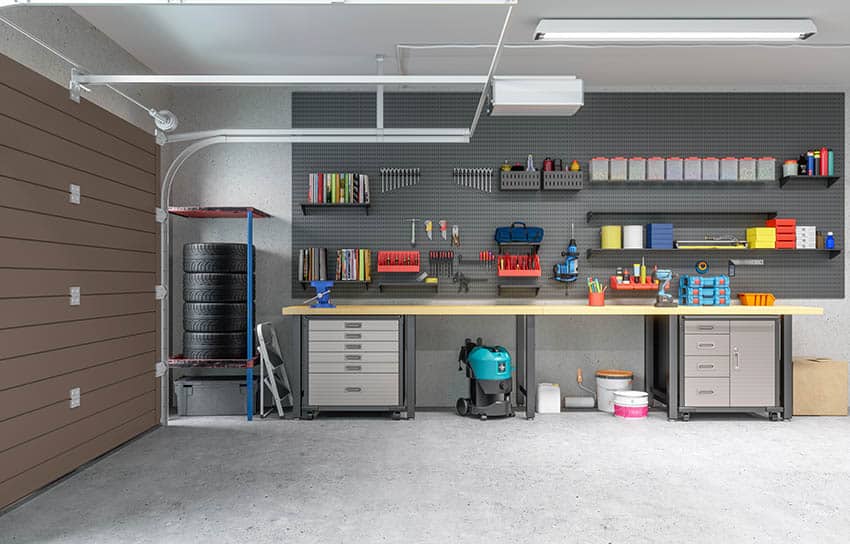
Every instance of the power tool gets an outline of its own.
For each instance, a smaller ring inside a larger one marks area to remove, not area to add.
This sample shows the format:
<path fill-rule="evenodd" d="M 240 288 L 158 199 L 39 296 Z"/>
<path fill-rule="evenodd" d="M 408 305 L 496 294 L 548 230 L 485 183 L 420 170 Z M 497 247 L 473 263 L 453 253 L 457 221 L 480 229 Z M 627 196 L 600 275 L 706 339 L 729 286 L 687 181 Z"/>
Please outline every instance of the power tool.
<path fill-rule="evenodd" d="M 578 261 L 579 255 L 576 240 L 574 236 L 574 223 L 571 227 L 571 238 L 566 251 L 561 253 L 561 257 L 565 257 L 564 263 L 554 265 L 553 269 L 554 275 L 553 279 L 560 282 L 567 283 L 575 282 L 578 278 Z"/>
<path fill-rule="evenodd" d="M 660 269 L 655 271 L 655 276 L 658 281 L 658 291 L 655 306 L 658 307 L 674 307 L 678 306 L 678 301 L 674 294 L 670 292 L 673 275 L 672 271 L 668 269 Z"/>
<path fill-rule="evenodd" d="M 490 417 L 514 417 L 511 396 L 513 383 L 511 357 L 507 350 L 500 346 L 484 346 L 481 337 L 475 342 L 467 338 L 460 351 L 458 371 L 466 369 L 466 375 L 469 379 L 470 397 L 458 399 L 456 406 L 457 413 L 462 416 L 478 416 L 482 421 Z"/>

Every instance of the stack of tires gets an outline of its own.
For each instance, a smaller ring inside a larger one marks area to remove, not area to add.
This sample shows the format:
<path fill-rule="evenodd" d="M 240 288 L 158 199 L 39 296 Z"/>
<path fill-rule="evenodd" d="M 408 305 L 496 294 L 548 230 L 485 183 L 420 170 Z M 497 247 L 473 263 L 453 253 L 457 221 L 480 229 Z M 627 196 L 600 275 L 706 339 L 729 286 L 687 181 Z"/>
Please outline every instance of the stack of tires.
<path fill-rule="evenodd" d="M 184 325 L 183 356 L 190 359 L 246 359 L 247 311 L 247 245 L 231 243 L 191 243 L 184 245 L 183 258 L 184 275 L 183 286 L 184 303 L 183 314 Z"/>

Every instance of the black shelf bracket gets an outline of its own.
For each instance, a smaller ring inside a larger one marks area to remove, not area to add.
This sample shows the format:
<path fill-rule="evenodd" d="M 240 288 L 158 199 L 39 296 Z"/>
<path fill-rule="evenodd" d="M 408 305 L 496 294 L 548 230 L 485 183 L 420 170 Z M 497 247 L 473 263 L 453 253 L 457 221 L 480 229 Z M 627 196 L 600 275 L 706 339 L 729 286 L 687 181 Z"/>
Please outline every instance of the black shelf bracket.
<path fill-rule="evenodd" d="M 807 185 L 812 187 L 817 186 L 818 182 L 822 183 L 824 188 L 829 188 L 842 177 L 840 176 L 812 176 L 797 175 L 793 176 L 784 176 L 780 178 L 780 188 L 784 188 L 787 184 L 791 183 L 793 185 Z"/>
<path fill-rule="evenodd" d="M 365 215 L 369 214 L 370 203 L 331 204 L 321 203 L 301 203 L 302 214 L 305 216 L 328 210 L 337 210 L 341 211 L 346 210 L 362 211 Z"/>

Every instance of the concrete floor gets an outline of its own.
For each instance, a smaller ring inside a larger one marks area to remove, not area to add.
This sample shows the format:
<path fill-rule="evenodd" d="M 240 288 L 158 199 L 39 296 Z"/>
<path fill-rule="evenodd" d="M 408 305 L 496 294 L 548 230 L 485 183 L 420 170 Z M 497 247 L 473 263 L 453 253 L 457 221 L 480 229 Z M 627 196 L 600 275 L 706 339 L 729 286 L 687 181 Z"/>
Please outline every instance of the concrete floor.
<path fill-rule="evenodd" d="M 323 543 L 386 542 L 398 543 L 561 542 L 604 543 L 676 542 L 681 543 L 846 543 L 850 517 L 850 422 L 847 418 L 802 418 L 776 423 L 749 417 L 695 419 L 688 423 L 669 422 L 658 412 L 646 421 L 625 421 L 597 413 L 577 413 L 481 422 L 449 414 L 425 412 L 412 421 L 395 422 L 376 418 L 320 418 L 314 421 L 256 421 L 250 425 L 239 418 L 185 418 L 145 436 L 1 517 L 0 542 L 31 543 L 196 543 L 243 542 Z"/>

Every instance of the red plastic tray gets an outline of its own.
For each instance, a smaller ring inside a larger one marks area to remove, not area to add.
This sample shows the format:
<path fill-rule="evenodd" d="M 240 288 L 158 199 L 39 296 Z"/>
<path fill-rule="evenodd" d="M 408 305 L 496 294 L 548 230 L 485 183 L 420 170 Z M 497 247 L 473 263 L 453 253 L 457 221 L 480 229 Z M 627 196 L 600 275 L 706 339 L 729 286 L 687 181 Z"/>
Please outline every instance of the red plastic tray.
<path fill-rule="evenodd" d="M 648 283 L 644 284 L 636 283 L 623 284 L 617 282 L 616 276 L 611 276 L 609 279 L 609 288 L 613 290 L 618 290 L 622 291 L 627 290 L 658 291 L 658 284 L 654 283 Z"/>
<path fill-rule="evenodd" d="M 514 255 L 507 254 L 500 255 L 498 260 L 499 268 L 497 273 L 499 277 L 540 277 L 542 273 L 540 266 L 539 255 Z"/>
<path fill-rule="evenodd" d="M 414 273 L 420 271 L 420 253 L 417 251 L 378 251 L 377 271 L 383 273 Z"/>

